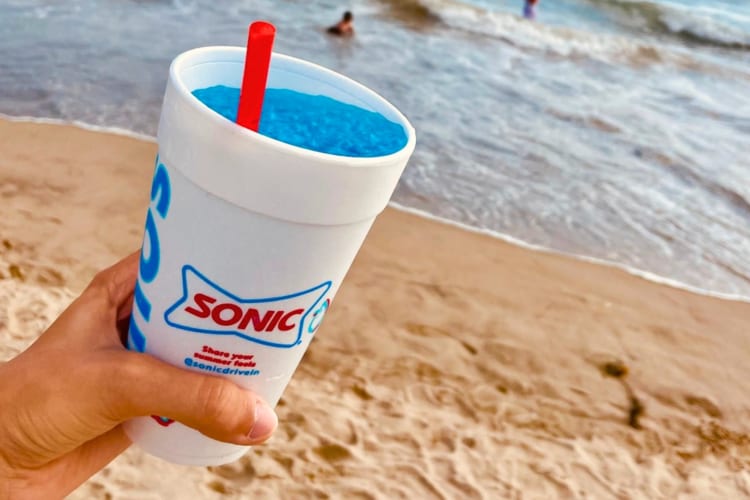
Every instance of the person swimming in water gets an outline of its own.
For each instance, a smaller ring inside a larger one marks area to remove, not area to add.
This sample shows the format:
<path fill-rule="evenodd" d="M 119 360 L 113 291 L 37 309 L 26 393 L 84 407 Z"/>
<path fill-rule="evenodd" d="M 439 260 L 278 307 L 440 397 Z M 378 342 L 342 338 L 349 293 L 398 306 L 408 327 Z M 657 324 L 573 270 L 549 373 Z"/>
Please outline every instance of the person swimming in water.
<path fill-rule="evenodd" d="M 539 0 L 526 0 L 523 11 L 524 18 L 531 20 L 535 20 L 536 16 L 536 6 Z"/>
<path fill-rule="evenodd" d="M 354 31 L 353 26 L 353 15 L 350 11 L 346 11 L 343 15 L 341 20 L 337 24 L 332 26 L 327 29 L 327 33 L 339 36 L 349 36 L 353 35 Z"/>

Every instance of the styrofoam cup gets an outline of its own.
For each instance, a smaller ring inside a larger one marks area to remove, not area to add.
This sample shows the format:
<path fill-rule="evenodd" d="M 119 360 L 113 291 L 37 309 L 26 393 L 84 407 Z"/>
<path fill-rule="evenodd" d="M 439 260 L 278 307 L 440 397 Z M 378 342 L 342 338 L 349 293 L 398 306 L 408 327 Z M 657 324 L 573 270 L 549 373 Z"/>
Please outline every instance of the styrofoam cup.
<path fill-rule="evenodd" d="M 291 146 L 240 127 L 209 109 L 190 93 L 197 89 L 220 85 L 240 88 L 246 49 L 238 47 L 203 47 L 185 52 L 172 61 L 158 131 L 158 153 L 152 187 L 128 341 L 130 349 L 144 352 L 177 366 L 227 378 L 276 405 L 318 327 L 376 216 L 384 209 L 415 146 L 415 130 L 395 107 L 367 88 L 335 72 L 295 58 L 273 53 L 267 86 L 326 96 L 379 113 L 402 126 L 408 137 L 407 145 L 393 154 L 377 157 L 341 157 Z M 124 424 L 128 436 L 146 452 L 178 464 L 217 465 L 239 459 L 249 448 L 214 440 L 166 417 L 140 417 Z"/>

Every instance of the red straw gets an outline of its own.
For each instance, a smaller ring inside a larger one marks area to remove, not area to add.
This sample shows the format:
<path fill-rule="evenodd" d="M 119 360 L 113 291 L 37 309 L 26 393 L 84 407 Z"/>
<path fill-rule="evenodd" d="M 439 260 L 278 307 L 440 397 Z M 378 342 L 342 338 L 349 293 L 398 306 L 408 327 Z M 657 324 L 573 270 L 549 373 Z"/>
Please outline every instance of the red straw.
<path fill-rule="evenodd" d="M 275 28 L 272 24 L 258 20 L 250 25 L 248 39 L 244 72 L 237 117 L 237 124 L 257 132 L 258 131 L 265 91 L 267 78 L 275 32 Z"/>

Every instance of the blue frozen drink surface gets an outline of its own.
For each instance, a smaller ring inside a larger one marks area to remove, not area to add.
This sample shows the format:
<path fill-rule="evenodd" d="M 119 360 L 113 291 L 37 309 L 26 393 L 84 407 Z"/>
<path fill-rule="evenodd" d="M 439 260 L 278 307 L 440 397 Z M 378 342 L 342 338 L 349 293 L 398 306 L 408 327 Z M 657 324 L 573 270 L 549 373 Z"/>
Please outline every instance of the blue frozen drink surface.
<path fill-rule="evenodd" d="M 323 96 L 315 96 L 285 89 L 266 89 L 259 129 L 259 133 L 286 143 L 311 150 L 336 155 L 354 157 L 373 157 L 391 154 L 403 148 L 407 142 L 407 136 L 402 126 L 389 120 L 379 113 L 370 111 Z M 215 86 L 193 91 L 193 95 L 210 108 L 234 123 L 236 119 L 240 89 L 223 86 Z"/>

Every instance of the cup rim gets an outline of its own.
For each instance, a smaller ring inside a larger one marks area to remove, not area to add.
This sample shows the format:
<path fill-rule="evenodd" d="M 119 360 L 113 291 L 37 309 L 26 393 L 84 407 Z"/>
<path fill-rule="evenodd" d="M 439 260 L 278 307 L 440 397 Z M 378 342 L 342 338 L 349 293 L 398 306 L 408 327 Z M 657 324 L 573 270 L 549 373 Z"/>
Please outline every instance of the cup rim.
<path fill-rule="evenodd" d="M 192 49 L 179 54 L 171 63 L 169 73 L 175 88 L 188 105 L 203 113 L 208 112 L 206 118 L 215 126 L 229 134 L 244 135 L 248 140 L 256 141 L 269 147 L 277 148 L 284 153 L 296 156 L 303 156 L 308 160 L 313 159 L 326 163 L 345 164 L 349 166 L 368 167 L 394 163 L 401 155 L 409 156 L 415 147 L 416 137 L 414 128 L 405 116 L 392 104 L 382 96 L 356 81 L 332 70 L 304 60 L 275 52 L 272 55 L 272 60 L 278 60 L 290 65 L 322 73 L 329 79 L 337 80 L 344 86 L 352 88 L 370 98 L 378 101 L 395 116 L 407 135 L 407 143 L 400 149 L 387 155 L 364 157 L 336 155 L 308 149 L 283 142 L 237 125 L 211 109 L 192 94 L 182 78 L 182 72 L 197 64 L 190 64 L 198 59 L 201 63 L 216 62 L 245 63 L 245 48 L 232 46 L 207 46 Z M 213 58 L 208 56 L 215 54 Z"/>

